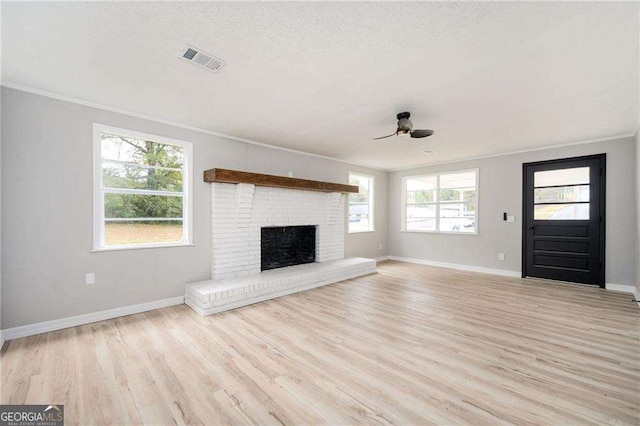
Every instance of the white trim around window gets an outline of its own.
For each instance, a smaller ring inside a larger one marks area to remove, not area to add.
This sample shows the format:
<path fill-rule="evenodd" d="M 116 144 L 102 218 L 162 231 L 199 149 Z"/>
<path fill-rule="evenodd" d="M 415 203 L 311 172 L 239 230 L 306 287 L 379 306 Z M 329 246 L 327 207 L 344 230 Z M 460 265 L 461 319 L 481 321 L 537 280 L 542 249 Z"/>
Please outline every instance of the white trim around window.
<path fill-rule="evenodd" d="M 459 235 L 478 235 L 479 223 L 478 219 L 479 213 L 479 168 L 438 173 L 409 176 L 402 177 L 401 232 L 452 234 Z M 430 225 L 416 226 L 412 229 L 407 226 L 407 219 L 412 218 L 408 213 L 408 204 L 414 207 L 423 208 L 425 212 L 430 209 L 433 213 L 433 217 L 425 215 L 425 224 L 429 221 L 434 223 L 434 229 L 428 229 Z M 414 194 L 413 203 L 408 203 L 408 191 L 407 184 L 409 180 L 417 181 L 421 180 L 428 182 L 427 187 L 421 195 L 423 199 L 418 200 Z M 450 185 L 442 182 L 466 175 L 468 177 L 472 172 L 474 177 L 474 184 Z M 460 215 L 447 216 L 442 212 L 443 208 L 457 208 L 461 211 Z M 453 193 L 459 193 L 459 198 L 443 200 L 441 196 L 447 190 Z M 465 212 L 466 208 L 465 204 L 473 204 L 473 215 L 466 217 Z M 465 193 L 474 192 L 473 201 L 465 200 Z M 447 221 L 461 222 L 452 225 L 452 229 L 446 229 L 449 225 L 443 225 Z M 465 230 L 472 229 L 472 231 Z"/>
<path fill-rule="evenodd" d="M 358 194 L 349 194 L 348 199 L 347 211 L 348 221 L 348 234 L 354 233 L 375 232 L 375 176 L 354 172 L 348 172 L 349 184 L 358 186 L 362 188 L 364 185 L 359 185 L 357 181 L 366 182 L 367 194 L 366 200 L 359 199 Z"/>
<path fill-rule="evenodd" d="M 93 128 L 93 251 L 104 251 L 138 249 L 166 247 L 193 246 L 193 164 L 193 146 L 190 142 L 94 123 Z M 131 222 L 142 221 L 146 222 L 161 221 L 182 221 L 182 239 L 176 242 L 116 244 L 112 245 L 105 244 L 105 194 L 120 194 L 182 197 L 182 217 L 162 218 L 155 217 L 111 218 L 110 222 Z M 183 164 L 181 168 L 174 168 L 131 163 L 110 159 L 103 159 L 102 150 L 102 134 L 118 135 L 127 138 L 149 141 L 160 144 L 176 146 L 183 148 Z M 151 190 L 130 188 L 112 188 L 103 186 L 103 163 L 147 169 L 154 169 L 166 171 L 173 171 L 182 173 L 182 189 L 178 191 Z"/>

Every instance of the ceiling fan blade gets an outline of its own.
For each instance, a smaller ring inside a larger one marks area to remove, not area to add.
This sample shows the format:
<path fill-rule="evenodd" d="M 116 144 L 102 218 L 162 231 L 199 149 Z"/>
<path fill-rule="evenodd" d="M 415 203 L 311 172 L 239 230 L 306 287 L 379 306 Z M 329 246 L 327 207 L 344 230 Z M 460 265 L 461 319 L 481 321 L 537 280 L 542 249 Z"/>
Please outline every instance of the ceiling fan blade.
<path fill-rule="evenodd" d="M 373 138 L 373 140 L 377 140 L 386 138 L 391 137 L 396 135 L 395 131 L 394 133 L 387 136 L 380 137 L 376 138 Z"/>
<path fill-rule="evenodd" d="M 434 134 L 434 130 L 424 130 L 418 129 L 410 132 L 412 138 L 422 138 L 430 136 Z"/>

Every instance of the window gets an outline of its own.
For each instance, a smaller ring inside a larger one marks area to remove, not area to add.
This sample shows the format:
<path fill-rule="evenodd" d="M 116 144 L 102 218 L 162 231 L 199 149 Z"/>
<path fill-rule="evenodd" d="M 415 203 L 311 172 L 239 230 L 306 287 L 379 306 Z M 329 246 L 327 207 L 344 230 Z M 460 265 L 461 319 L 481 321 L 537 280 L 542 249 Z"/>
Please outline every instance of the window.
<path fill-rule="evenodd" d="M 403 193 L 404 197 L 403 208 L 403 231 L 456 233 L 477 234 L 478 219 L 477 210 L 478 176 L 478 170 L 472 170 L 458 172 L 419 176 L 403 177 Z"/>
<path fill-rule="evenodd" d="M 125 248 L 185 245 L 191 243 L 191 177 L 192 143 L 174 140 L 152 135 L 94 124 L 94 250 Z"/>
<path fill-rule="evenodd" d="M 355 173 L 349 173 L 349 184 L 354 185 L 359 187 L 359 193 L 355 194 L 349 194 L 349 221 L 348 232 L 351 233 L 374 231 L 374 216 L 373 212 L 374 206 L 374 177 Z"/>
<path fill-rule="evenodd" d="M 580 167 L 578 168 L 560 169 L 534 172 L 534 220 L 588 220 L 590 204 L 590 167 Z"/>

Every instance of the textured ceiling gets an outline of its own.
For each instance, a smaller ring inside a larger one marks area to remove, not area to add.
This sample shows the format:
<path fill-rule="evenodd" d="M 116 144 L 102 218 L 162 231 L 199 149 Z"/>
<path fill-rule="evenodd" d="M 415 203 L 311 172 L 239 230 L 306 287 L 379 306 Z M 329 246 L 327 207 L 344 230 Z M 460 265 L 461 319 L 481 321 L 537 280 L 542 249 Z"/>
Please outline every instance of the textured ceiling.
<path fill-rule="evenodd" d="M 635 133 L 638 127 L 639 3 L 492 3 L 403 3 L 295 3 L 132 3 L 2 3 L 2 81 L 152 116 L 255 141 L 388 169 L 495 154 Z M 217 75 L 177 59 L 183 44 L 192 44 L 229 62 Z M 415 127 L 436 130 L 435 136 L 424 139 L 370 139 L 394 132 L 396 112 L 410 110 Z M 420 153 L 427 148 L 438 152 L 428 157 Z"/>

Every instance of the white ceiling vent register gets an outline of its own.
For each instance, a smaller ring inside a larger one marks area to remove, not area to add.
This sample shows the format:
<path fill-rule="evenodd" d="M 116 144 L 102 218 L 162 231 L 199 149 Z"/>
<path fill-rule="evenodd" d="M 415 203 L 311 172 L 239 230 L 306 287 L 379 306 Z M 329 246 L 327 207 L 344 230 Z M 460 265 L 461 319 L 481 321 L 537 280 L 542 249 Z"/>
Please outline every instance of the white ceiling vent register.
<path fill-rule="evenodd" d="M 180 58 L 193 64 L 201 67 L 213 72 L 217 72 L 227 63 L 222 59 L 192 46 L 186 45 L 181 51 Z"/>

